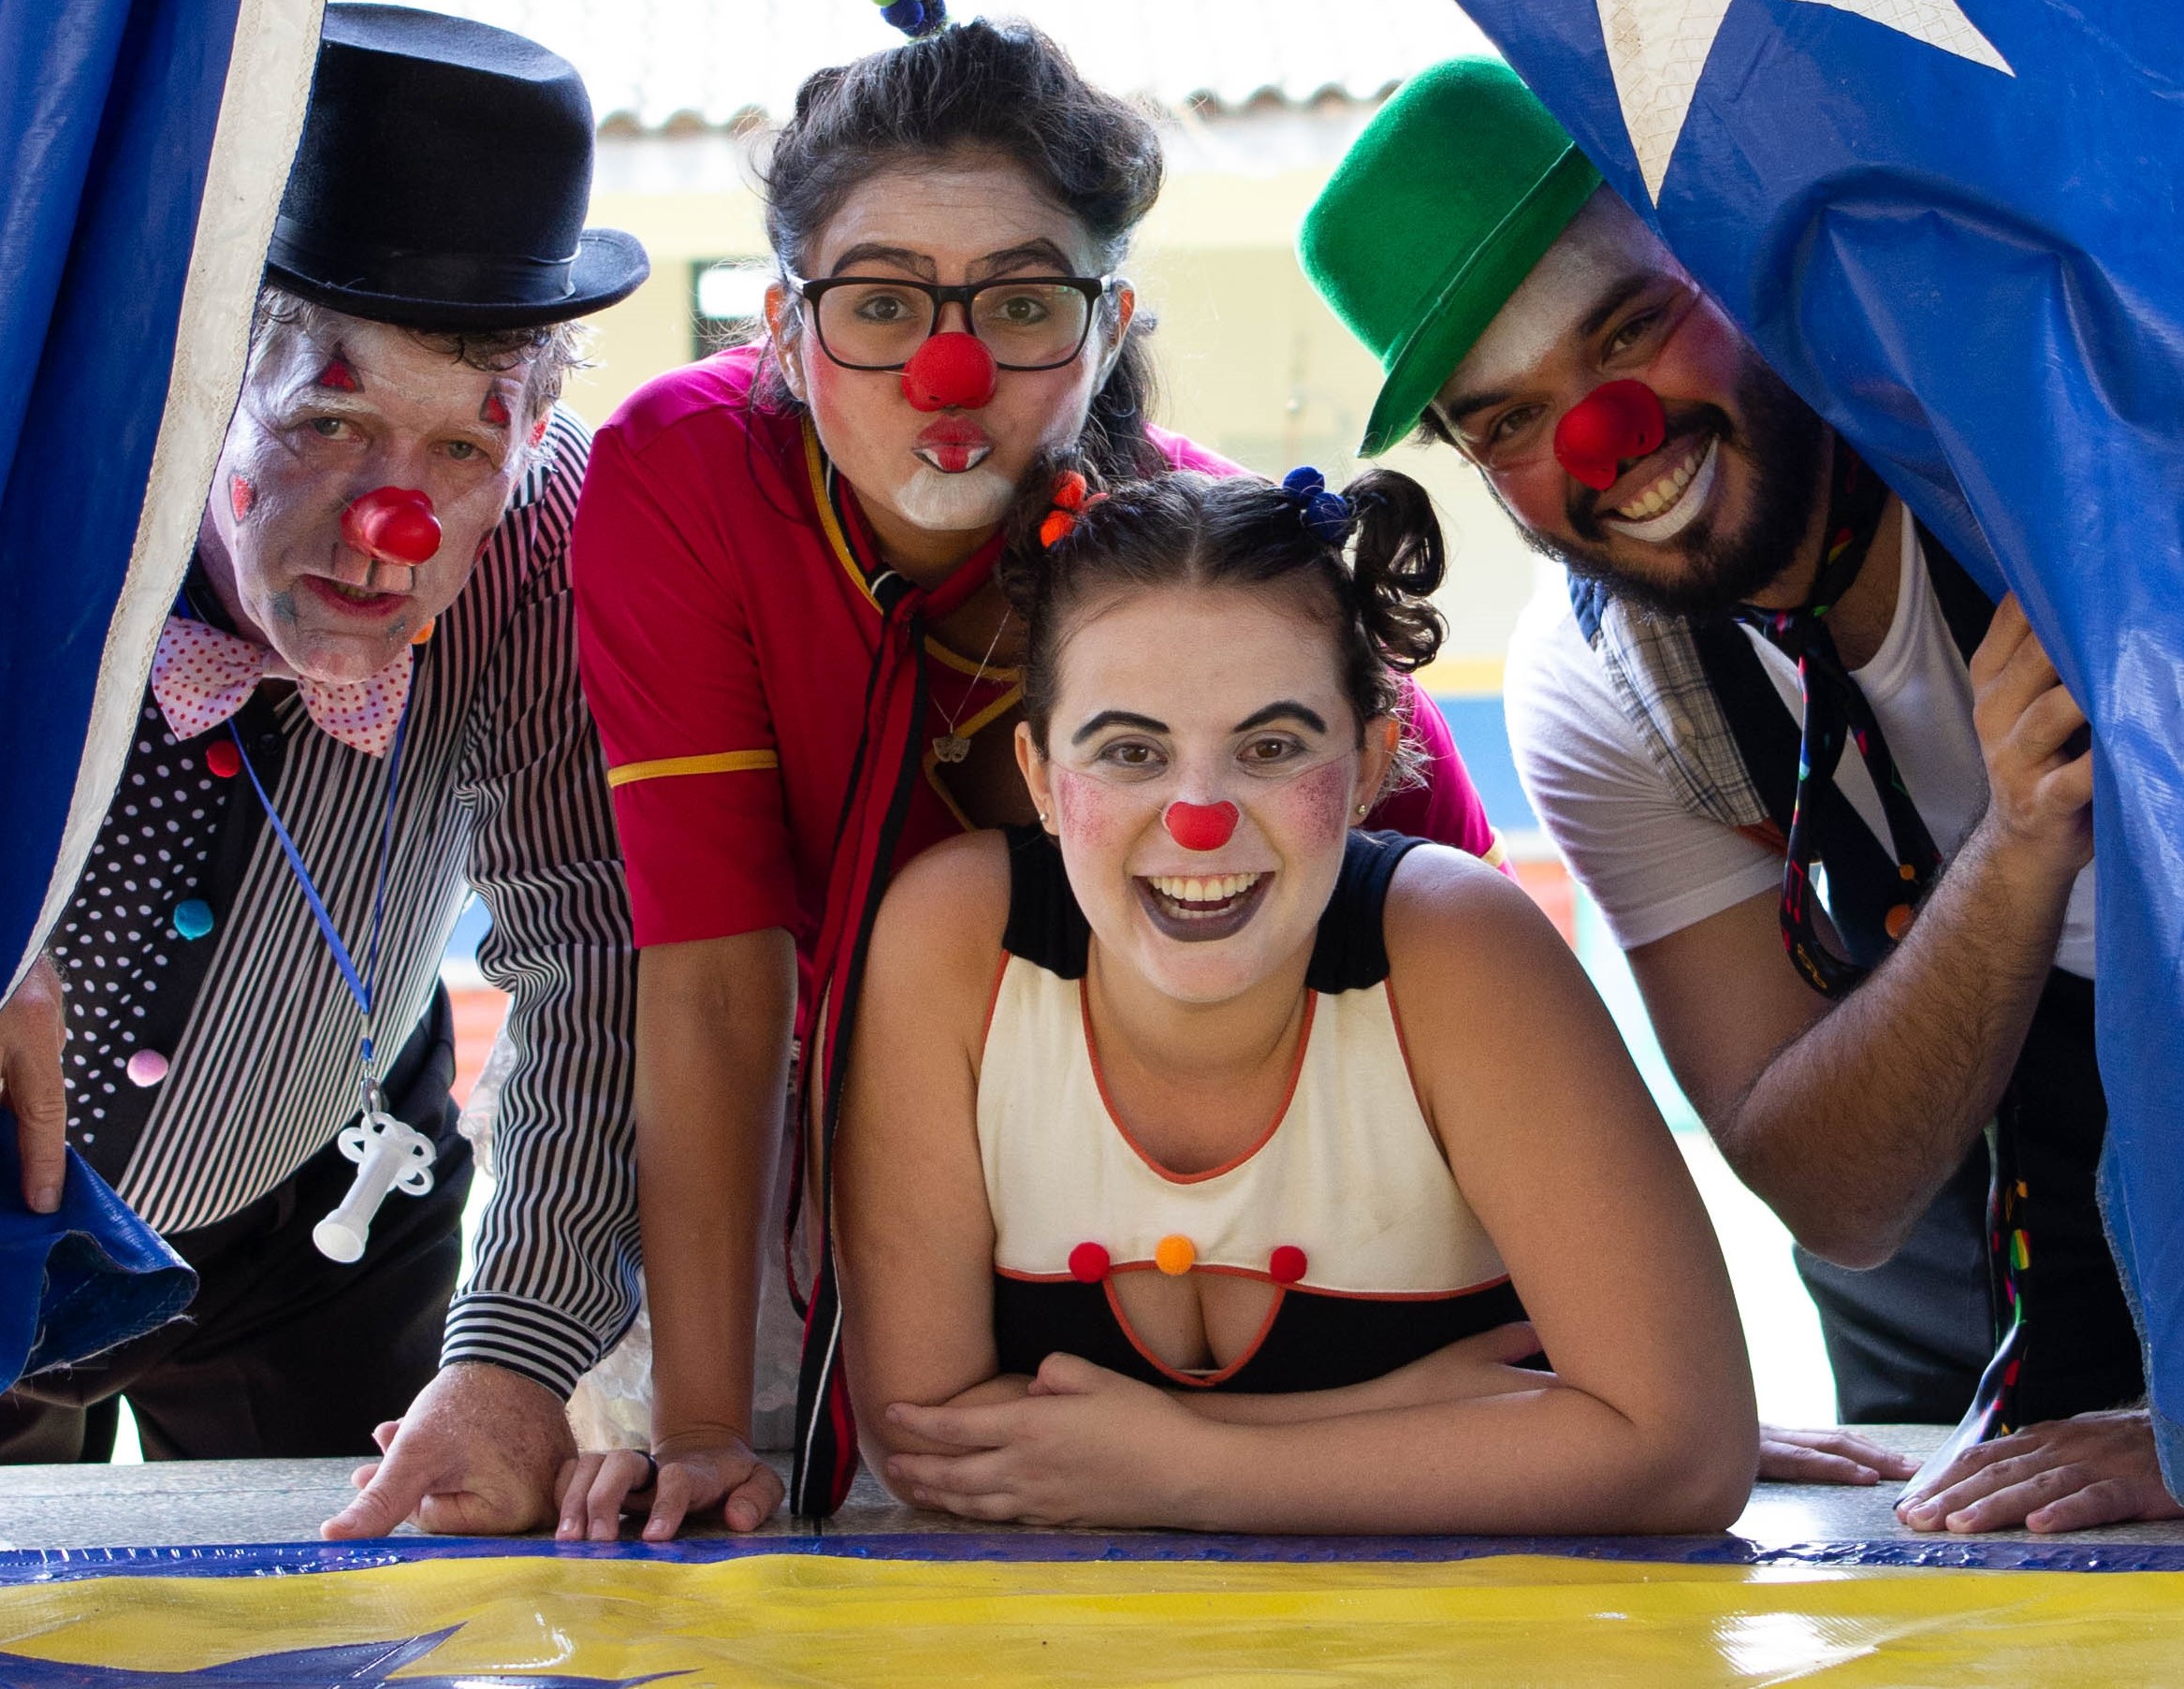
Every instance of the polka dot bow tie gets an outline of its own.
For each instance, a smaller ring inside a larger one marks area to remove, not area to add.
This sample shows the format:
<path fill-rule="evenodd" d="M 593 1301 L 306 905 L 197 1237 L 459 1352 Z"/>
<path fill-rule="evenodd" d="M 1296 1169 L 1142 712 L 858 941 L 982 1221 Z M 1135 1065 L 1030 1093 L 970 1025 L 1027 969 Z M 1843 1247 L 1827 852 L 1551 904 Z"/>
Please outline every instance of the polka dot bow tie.
<path fill-rule="evenodd" d="M 188 740 L 221 725 L 241 708 L 260 681 L 278 666 L 280 678 L 288 677 L 273 650 L 200 622 L 170 615 L 162 633 L 153 664 L 152 690 L 169 727 L 178 739 Z M 297 677 L 299 698 L 315 725 L 340 742 L 372 757 L 384 756 L 392 742 L 410 692 L 415 650 L 406 647 L 393 664 L 359 683 L 333 683 Z"/>

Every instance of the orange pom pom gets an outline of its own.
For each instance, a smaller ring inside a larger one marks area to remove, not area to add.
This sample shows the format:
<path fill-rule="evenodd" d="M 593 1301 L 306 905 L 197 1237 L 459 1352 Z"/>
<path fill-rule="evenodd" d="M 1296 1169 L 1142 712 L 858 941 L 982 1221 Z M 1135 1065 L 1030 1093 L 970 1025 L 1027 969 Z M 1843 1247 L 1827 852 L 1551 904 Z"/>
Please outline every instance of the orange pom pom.
<path fill-rule="evenodd" d="M 1159 1240 L 1155 1248 L 1155 1265 L 1164 1275 L 1178 1276 L 1190 1272 L 1196 1258 L 1195 1246 L 1189 1238 L 1180 1234 L 1171 1234 Z"/>
<path fill-rule="evenodd" d="M 1077 517 L 1068 509 L 1057 508 L 1050 512 L 1040 526 L 1040 538 L 1042 548 L 1050 548 L 1074 530 Z"/>
<path fill-rule="evenodd" d="M 1072 470 L 1061 473 L 1056 479 L 1052 502 L 1057 509 L 1073 512 L 1082 509 L 1085 502 L 1088 488 L 1086 480 L 1081 473 Z"/>

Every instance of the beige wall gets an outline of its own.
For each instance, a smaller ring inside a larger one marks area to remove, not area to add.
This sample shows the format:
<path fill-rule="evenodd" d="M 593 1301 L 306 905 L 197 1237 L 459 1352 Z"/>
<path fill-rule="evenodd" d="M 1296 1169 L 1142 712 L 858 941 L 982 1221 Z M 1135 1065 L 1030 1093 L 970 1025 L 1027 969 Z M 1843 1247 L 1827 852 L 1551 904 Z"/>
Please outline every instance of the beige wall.
<path fill-rule="evenodd" d="M 1358 467 L 1353 454 L 1378 386 L 1377 368 L 1321 304 L 1297 268 L 1290 236 L 1323 177 L 1315 169 L 1253 176 L 1201 172 L 1176 175 L 1142 233 L 1129 268 L 1142 298 L 1160 318 L 1156 345 L 1163 392 L 1158 419 L 1215 449 L 1269 475 L 1309 461 L 1337 485 Z M 595 195 L 592 221 L 637 234 L 652 255 L 654 277 L 631 298 L 595 318 L 597 366 L 571 384 L 569 400 L 596 424 L 643 381 L 690 358 L 692 264 L 764 252 L 756 197 L 739 183 L 696 192 L 644 180 L 673 175 L 655 167 L 670 141 L 604 141 L 602 174 L 624 184 Z M 1495 692 L 1508 631 L 1532 584 L 1530 557 L 1475 474 L 1449 452 L 1402 447 L 1387 460 L 1427 483 L 1441 508 L 1450 541 L 1450 578 L 1440 602 L 1451 627 L 1448 652 L 1431 678 L 1437 692 Z M 648 156 L 611 158 L 616 148 L 655 150 Z M 719 159 L 699 174 L 721 177 Z M 708 152 L 730 144 L 710 137 Z"/>

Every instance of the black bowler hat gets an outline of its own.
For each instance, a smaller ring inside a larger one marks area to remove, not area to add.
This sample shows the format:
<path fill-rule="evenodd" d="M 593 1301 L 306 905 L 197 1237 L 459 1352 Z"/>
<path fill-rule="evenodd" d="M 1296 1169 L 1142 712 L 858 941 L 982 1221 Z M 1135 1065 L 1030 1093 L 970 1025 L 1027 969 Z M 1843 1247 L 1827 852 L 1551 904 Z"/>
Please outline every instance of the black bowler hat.
<path fill-rule="evenodd" d="M 314 80 L 299 145 L 268 253 L 268 280 L 302 298 L 358 317 L 425 329 L 498 329 L 539 327 L 590 313 L 631 294 L 650 272 L 641 243 L 619 230 L 583 228 L 592 170 L 593 118 L 583 82 L 571 64 L 524 36 L 468 20 L 385 5 L 328 4 Z"/>

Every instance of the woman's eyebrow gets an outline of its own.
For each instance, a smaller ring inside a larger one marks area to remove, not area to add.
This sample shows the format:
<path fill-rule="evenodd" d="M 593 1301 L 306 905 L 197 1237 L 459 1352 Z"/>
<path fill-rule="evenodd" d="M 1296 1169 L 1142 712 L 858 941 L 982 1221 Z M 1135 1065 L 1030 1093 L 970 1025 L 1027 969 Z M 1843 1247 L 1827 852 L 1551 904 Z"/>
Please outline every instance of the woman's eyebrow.
<path fill-rule="evenodd" d="M 877 242 L 861 242 L 851 247 L 838 256 L 829 274 L 837 276 L 849 272 L 852 267 L 861 262 L 878 262 L 891 265 L 929 279 L 937 274 L 937 267 L 930 257 L 909 249 Z"/>
<path fill-rule="evenodd" d="M 1232 731 L 1239 735 L 1286 719 L 1294 721 L 1321 735 L 1327 731 L 1326 721 L 1318 713 L 1300 702 L 1293 700 L 1282 700 L 1267 706 L 1240 722 Z"/>
<path fill-rule="evenodd" d="M 1110 709 L 1097 713 L 1071 735 L 1070 743 L 1075 746 L 1109 727 L 1127 727 L 1164 735 L 1170 731 L 1167 724 L 1150 717 L 1128 711 Z"/>
<path fill-rule="evenodd" d="M 1054 240 L 1041 237 L 988 254 L 976 260 L 968 267 L 971 271 L 992 277 L 1034 265 L 1041 267 L 1043 272 L 1062 275 L 1074 274 L 1074 266 L 1069 255 Z"/>

